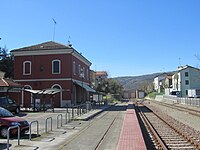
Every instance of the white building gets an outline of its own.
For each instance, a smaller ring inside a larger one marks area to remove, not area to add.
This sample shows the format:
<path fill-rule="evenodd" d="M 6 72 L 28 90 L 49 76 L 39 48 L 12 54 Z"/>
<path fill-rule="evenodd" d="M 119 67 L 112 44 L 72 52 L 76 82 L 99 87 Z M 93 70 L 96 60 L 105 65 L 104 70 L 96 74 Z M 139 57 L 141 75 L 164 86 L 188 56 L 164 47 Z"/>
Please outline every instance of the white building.
<path fill-rule="evenodd" d="M 154 90 L 159 93 L 163 91 L 162 90 L 164 87 L 163 83 L 165 78 L 167 75 L 168 74 L 164 73 L 155 77 L 153 82 L 154 86 Z"/>
<path fill-rule="evenodd" d="M 196 68 L 186 65 L 187 66 L 183 66 L 179 67 L 177 73 L 175 73 L 172 77 L 172 85 L 173 91 L 180 91 L 180 96 L 183 97 L 187 97 L 188 95 L 188 90 L 191 89 L 200 89 L 200 69 Z"/>

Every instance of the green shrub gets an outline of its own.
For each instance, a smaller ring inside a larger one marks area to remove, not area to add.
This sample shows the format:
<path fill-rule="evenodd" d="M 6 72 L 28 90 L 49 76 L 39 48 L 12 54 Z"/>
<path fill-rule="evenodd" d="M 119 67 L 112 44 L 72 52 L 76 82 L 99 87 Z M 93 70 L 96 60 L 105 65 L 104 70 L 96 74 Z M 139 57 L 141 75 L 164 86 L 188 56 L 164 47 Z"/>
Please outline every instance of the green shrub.
<path fill-rule="evenodd" d="M 156 92 L 151 92 L 153 93 L 150 93 L 146 96 L 152 99 L 156 99 L 155 98 L 157 94 Z"/>

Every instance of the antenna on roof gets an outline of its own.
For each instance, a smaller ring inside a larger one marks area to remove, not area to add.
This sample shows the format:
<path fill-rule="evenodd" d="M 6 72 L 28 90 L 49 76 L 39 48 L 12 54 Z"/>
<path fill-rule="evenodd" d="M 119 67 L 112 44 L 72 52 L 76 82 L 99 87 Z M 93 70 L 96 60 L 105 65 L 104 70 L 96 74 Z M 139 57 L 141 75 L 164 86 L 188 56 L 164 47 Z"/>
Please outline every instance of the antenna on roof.
<path fill-rule="evenodd" d="M 179 66 L 181 66 L 181 58 L 179 56 Z"/>
<path fill-rule="evenodd" d="M 68 44 L 71 48 L 72 45 L 70 41 L 71 37 L 69 35 L 68 40 Z"/>
<path fill-rule="evenodd" d="M 53 35 L 53 42 L 55 38 L 55 28 L 56 22 L 54 18 L 52 18 L 53 22 L 54 22 L 54 26 Z"/>

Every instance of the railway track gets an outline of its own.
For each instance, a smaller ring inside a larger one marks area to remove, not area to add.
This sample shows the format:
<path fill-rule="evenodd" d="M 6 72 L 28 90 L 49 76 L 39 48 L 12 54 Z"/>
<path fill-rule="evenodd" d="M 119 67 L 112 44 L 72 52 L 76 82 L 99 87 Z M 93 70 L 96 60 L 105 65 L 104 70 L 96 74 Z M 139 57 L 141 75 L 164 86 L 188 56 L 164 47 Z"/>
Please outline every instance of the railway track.
<path fill-rule="evenodd" d="M 139 112 L 139 114 L 147 129 L 156 149 L 200 149 L 200 133 L 189 127 L 168 116 L 157 109 L 152 107 L 151 108 L 147 108 L 146 106 L 139 104 L 136 107 Z"/>
<path fill-rule="evenodd" d="M 200 110 L 196 110 L 185 107 L 179 106 L 175 104 L 169 104 L 161 102 L 154 101 L 152 102 L 166 107 L 169 107 L 176 110 L 183 111 L 195 116 L 200 117 Z"/>
<path fill-rule="evenodd" d="M 112 127 L 116 119 L 118 114 L 114 117 L 114 118 L 110 125 L 108 127 L 106 131 L 103 135 L 102 137 L 95 148 L 95 150 L 98 150 L 103 142 L 109 131 Z"/>
<path fill-rule="evenodd" d="M 104 145 L 107 141 L 105 139 L 109 138 L 109 134 L 112 129 L 115 128 L 115 127 L 117 123 L 117 118 L 119 117 L 120 111 L 115 111 L 115 107 L 110 109 L 112 109 L 112 111 L 109 111 L 105 112 L 99 116 L 97 116 L 97 118 L 93 120 L 85 127 L 75 135 L 59 147 L 59 150 L 64 149 L 81 149 L 94 150 L 98 150 L 103 149 Z M 80 141 L 84 141 L 84 145 L 83 143 L 80 143 Z"/>

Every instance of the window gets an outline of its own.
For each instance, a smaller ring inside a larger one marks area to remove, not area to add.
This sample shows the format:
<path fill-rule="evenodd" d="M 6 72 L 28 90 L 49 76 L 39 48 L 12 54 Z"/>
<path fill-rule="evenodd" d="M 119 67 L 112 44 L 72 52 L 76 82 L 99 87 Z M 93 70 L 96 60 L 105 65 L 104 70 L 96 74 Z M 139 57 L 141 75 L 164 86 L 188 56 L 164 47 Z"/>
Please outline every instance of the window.
<path fill-rule="evenodd" d="M 189 76 L 188 72 L 185 72 L 185 77 L 188 77 Z"/>
<path fill-rule="evenodd" d="M 53 60 L 52 63 L 52 74 L 60 74 L 60 60 Z"/>
<path fill-rule="evenodd" d="M 73 65 L 73 72 L 75 76 L 76 74 L 76 62 L 74 60 Z"/>
<path fill-rule="evenodd" d="M 8 99 L 8 103 L 10 104 L 14 104 L 14 101 L 10 99 Z"/>
<path fill-rule="evenodd" d="M 79 63 L 78 70 L 79 76 L 81 73 L 81 67 Z"/>
<path fill-rule="evenodd" d="M 189 85 L 189 80 L 185 80 L 185 85 Z"/>
<path fill-rule="evenodd" d="M 23 75 L 31 75 L 31 62 L 30 61 L 27 61 L 23 62 Z"/>
<path fill-rule="evenodd" d="M 61 86 L 57 84 L 56 84 L 52 86 L 52 88 L 57 89 L 61 89 Z"/>
<path fill-rule="evenodd" d="M 24 88 L 25 89 L 31 89 L 33 88 L 29 85 L 25 85 Z"/>
<path fill-rule="evenodd" d="M 85 78 L 85 67 L 83 67 L 83 78 Z"/>
<path fill-rule="evenodd" d="M 87 68 L 86 77 L 87 75 L 87 80 L 89 80 L 89 70 Z"/>
<path fill-rule="evenodd" d="M 0 105 L 6 105 L 7 103 L 7 99 L 5 98 L 1 98 L 0 101 Z"/>

